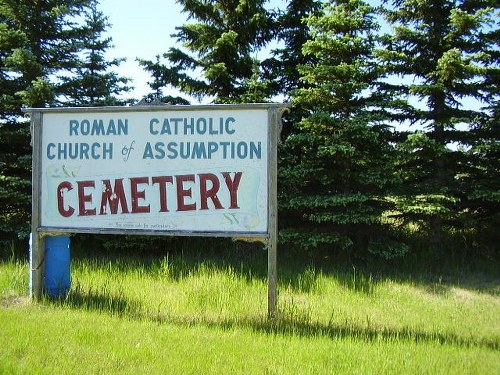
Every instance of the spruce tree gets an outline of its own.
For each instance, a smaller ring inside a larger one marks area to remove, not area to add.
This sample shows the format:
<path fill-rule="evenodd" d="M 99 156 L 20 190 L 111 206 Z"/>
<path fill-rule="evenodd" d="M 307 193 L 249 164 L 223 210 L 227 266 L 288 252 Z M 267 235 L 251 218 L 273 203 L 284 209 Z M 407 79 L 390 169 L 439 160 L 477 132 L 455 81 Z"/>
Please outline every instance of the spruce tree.
<path fill-rule="evenodd" d="M 95 0 L 90 0 L 85 6 L 81 15 L 83 19 L 83 27 L 80 39 L 79 54 L 82 58 L 71 74 L 60 77 L 61 84 L 57 87 L 62 96 L 57 100 L 64 106 L 89 106 L 122 105 L 127 102 L 119 96 L 131 90 L 127 85 L 130 79 L 118 75 L 113 69 L 126 60 L 122 58 L 106 59 L 105 53 L 113 47 L 111 38 L 102 36 L 110 27 L 108 19 L 98 8 L 99 2 Z"/>
<path fill-rule="evenodd" d="M 31 197 L 31 155 L 29 121 L 20 110 L 24 107 L 43 107 L 59 104 L 55 99 L 73 95 L 63 90 L 67 89 L 58 78 L 72 76 L 81 65 L 80 58 L 85 39 L 89 37 L 89 29 L 79 18 L 91 4 L 92 0 L 0 0 L 0 85 L 2 89 L 0 100 L 0 207 L 0 238 L 26 237 L 30 227 Z"/>
<path fill-rule="evenodd" d="M 307 17 L 319 13 L 321 9 L 321 2 L 317 0 L 290 0 L 285 11 L 278 16 L 273 26 L 275 38 L 284 45 L 272 51 L 272 56 L 263 62 L 265 77 L 272 82 L 273 95 L 282 95 L 285 101 L 291 100 L 292 91 L 302 87 L 307 84 L 299 79 L 301 76 L 297 68 L 311 61 L 314 57 L 310 54 L 306 55 L 302 53 L 303 44 L 309 39 L 309 28 L 305 21 Z"/>
<path fill-rule="evenodd" d="M 391 161 L 392 149 L 387 139 L 390 135 L 384 122 L 386 118 L 383 110 L 384 100 L 377 92 L 376 88 L 382 74 L 374 57 L 377 25 L 375 18 L 375 9 L 361 0 L 340 0 L 326 2 L 322 15 L 310 15 L 306 22 L 310 30 L 309 40 L 304 44 L 303 51 L 306 56 L 312 56 L 312 62 L 298 67 L 306 86 L 294 92 L 293 103 L 310 112 L 299 124 L 300 133 L 289 135 L 286 141 L 287 147 L 295 152 L 295 166 L 288 168 L 288 191 L 282 196 L 280 217 L 285 228 L 280 233 L 283 240 L 297 243 L 306 248 L 326 247 L 334 251 L 346 250 L 352 254 L 366 255 L 367 250 L 389 258 L 404 252 L 406 248 L 390 237 L 389 228 L 383 225 L 383 213 L 387 210 L 385 196 L 392 182 Z"/>
<path fill-rule="evenodd" d="M 270 16 L 264 5 L 267 0 L 179 0 L 192 22 L 176 28 L 177 32 L 174 36 L 183 48 L 172 47 L 164 56 L 167 60 L 168 64 L 155 68 L 162 73 L 156 75 L 164 78 L 164 86 L 171 86 L 199 100 L 210 98 L 217 103 L 237 103 L 242 102 L 246 93 L 255 89 L 255 53 L 270 40 Z M 155 66 L 149 61 L 141 61 L 142 65 L 150 70 Z"/>
<path fill-rule="evenodd" d="M 488 78 L 498 64 L 494 59 L 494 42 L 484 37 L 486 28 L 493 27 L 493 2 L 478 0 L 465 1 L 445 0 L 430 1 L 418 0 L 397 0 L 391 2 L 385 16 L 393 28 L 393 34 L 386 38 L 386 51 L 380 54 L 389 73 L 400 78 L 387 85 L 387 89 L 408 101 L 407 110 L 400 112 L 403 122 L 421 128 L 408 134 L 404 142 L 400 144 L 401 156 L 398 165 L 405 189 L 400 197 L 399 206 L 404 220 L 426 235 L 434 252 L 441 253 L 451 235 L 458 233 L 464 234 L 469 220 L 468 195 L 465 182 L 469 175 L 468 166 L 472 161 L 466 151 L 475 141 L 471 131 L 478 119 L 483 118 L 486 112 L 482 107 L 494 100 Z"/>
<path fill-rule="evenodd" d="M 500 252 L 498 245 L 500 237 L 498 230 L 500 226 L 500 92 L 500 34 L 499 21 L 482 30 L 480 37 L 484 46 L 484 50 L 490 63 L 485 71 L 485 77 L 482 88 L 486 105 L 482 116 L 477 117 L 471 128 L 470 147 L 467 151 L 466 173 L 462 174 L 460 181 L 463 188 L 465 199 L 462 208 L 468 227 L 472 232 L 472 239 L 470 248 L 473 256 L 477 255 L 479 251 L 488 257 L 492 255 L 498 259 Z M 498 17 L 498 6 L 496 13 Z"/>
<path fill-rule="evenodd" d="M 26 236 L 29 229 L 29 222 L 31 187 L 31 150 L 29 144 L 29 122 L 22 118 L 21 106 L 43 106 L 54 97 L 53 87 L 48 83 L 47 77 L 56 70 L 51 69 L 60 57 L 62 65 L 65 47 L 55 57 L 56 34 L 62 27 L 61 20 L 56 20 L 54 16 L 58 4 L 45 2 L 1 0 L 0 4 L 1 34 L 2 43 L 1 60 L 2 82 L 3 90 L 1 99 L 0 130 L 0 204 L 2 208 L 0 219 L 1 237 Z"/>
<path fill-rule="evenodd" d="M 496 41 L 497 49 L 490 54 L 496 61 L 497 69 L 490 69 L 485 85 L 488 89 L 488 105 L 483 116 L 477 118 L 471 127 L 470 148 L 466 150 L 466 162 L 462 167 L 463 171 L 460 177 L 461 188 L 464 193 L 464 201 L 462 205 L 464 220 L 466 227 L 471 234 L 472 239 L 469 249 L 472 256 L 482 255 L 490 258 L 493 256 L 498 258 L 500 254 L 498 243 L 500 237 L 498 231 L 500 224 L 500 106 L 499 98 L 500 94 L 500 68 L 498 68 L 500 61 L 498 44 L 500 40 L 498 36 L 500 29 L 496 30 L 486 35 L 497 34 Z"/>
<path fill-rule="evenodd" d="M 308 83 L 300 79 L 299 66 L 313 62 L 315 58 L 312 54 L 302 54 L 302 47 L 309 37 L 309 27 L 305 21 L 308 16 L 320 14 L 322 6 L 319 0 L 290 0 L 285 11 L 273 11 L 274 21 L 272 25 L 274 38 L 278 42 L 280 47 L 272 50 L 271 56 L 262 62 L 263 70 L 262 75 L 272 96 L 279 97 L 286 102 L 291 102 L 293 93 L 296 89 L 307 87 Z M 307 113 L 307 109 L 303 109 L 295 102 L 293 110 L 283 118 L 283 124 L 282 139 L 286 138 L 290 134 L 300 132 L 296 125 Z M 280 173 L 294 164 L 293 151 L 287 149 L 284 143 L 280 148 L 279 153 Z M 285 176 L 280 176 L 279 183 L 284 182 Z"/>
<path fill-rule="evenodd" d="M 152 91 L 152 92 L 146 99 L 152 101 L 156 99 L 163 103 L 186 105 L 191 104 L 188 100 L 180 96 L 175 96 L 165 93 L 166 82 L 170 82 L 171 77 L 169 74 L 169 69 L 162 63 L 160 55 L 157 55 L 155 61 L 151 61 L 139 59 L 137 60 L 143 69 L 151 75 L 152 79 L 148 84 Z"/>

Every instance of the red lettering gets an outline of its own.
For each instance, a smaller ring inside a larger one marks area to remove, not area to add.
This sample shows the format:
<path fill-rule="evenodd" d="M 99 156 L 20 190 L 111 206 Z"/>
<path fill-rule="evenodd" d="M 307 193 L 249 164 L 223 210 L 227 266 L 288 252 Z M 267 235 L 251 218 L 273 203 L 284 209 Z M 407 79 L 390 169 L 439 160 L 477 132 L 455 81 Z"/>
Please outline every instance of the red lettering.
<path fill-rule="evenodd" d="M 184 189 L 183 182 L 194 182 L 196 177 L 193 174 L 189 175 L 180 175 L 176 176 L 177 198 L 177 211 L 189 211 L 196 210 L 196 203 L 186 204 L 184 197 L 192 198 L 192 192 L 191 188 Z"/>
<path fill-rule="evenodd" d="M 92 194 L 85 194 L 85 188 L 95 188 L 95 181 L 77 181 L 78 189 L 79 212 L 79 216 L 89 216 L 96 215 L 96 208 L 90 209 L 86 208 L 86 203 L 92 202 Z"/>
<path fill-rule="evenodd" d="M 120 204 L 122 213 L 129 213 L 127 202 L 123 186 L 123 179 L 116 179 L 114 183 L 114 189 L 111 188 L 110 180 L 103 180 L 103 190 L 101 198 L 101 202 L 100 215 L 104 215 L 107 214 L 106 208 L 109 203 L 110 213 L 113 214 L 117 214 L 118 210 L 118 205 Z"/>
<path fill-rule="evenodd" d="M 71 183 L 67 181 L 63 181 L 65 182 L 60 183 L 57 189 L 57 193 L 58 209 L 59 213 L 64 217 L 68 217 L 72 216 L 74 212 L 74 208 L 68 205 L 68 209 L 65 209 L 64 204 L 64 194 L 63 190 L 70 191 L 74 188 L 73 187 Z"/>
<path fill-rule="evenodd" d="M 78 216 L 95 216 L 97 211 L 99 215 L 136 214 L 145 214 L 151 212 L 151 204 L 154 209 L 158 206 L 158 212 L 167 213 L 176 194 L 177 203 L 177 212 L 204 210 L 239 209 L 238 198 L 238 192 L 244 172 L 223 172 L 219 173 L 207 173 L 146 177 L 130 177 L 130 190 L 124 188 L 124 179 L 103 179 L 101 184 L 97 181 L 89 180 L 72 182 L 63 180 L 57 187 L 57 209 L 61 217 L 68 218 L 74 215 L 78 209 Z M 78 208 L 71 206 L 73 198 L 78 198 Z M 154 191 L 153 185 L 158 185 L 158 191 Z M 221 190 L 225 199 L 221 200 Z M 101 202 L 96 201 L 101 194 Z M 169 198 L 169 189 L 171 189 Z M 71 201 L 68 197 L 72 197 Z"/>
<path fill-rule="evenodd" d="M 145 199 L 145 190 L 138 190 L 138 184 L 148 184 L 150 178 L 146 177 L 138 177 L 134 178 L 130 178 L 131 185 L 132 213 L 150 213 L 150 205 L 143 206 L 139 205 L 139 199 Z"/>
<path fill-rule="evenodd" d="M 235 172 L 234 178 L 235 179 L 231 180 L 231 176 L 229 172 L 222 172 L 225 182 L 230 194 L 230 209 L 237 209 L 239 208 L 238 203 L 238 189 L 240 181 L 242 176 L 242 172 Z"/>
<path fill-rule="evenodd" d="M 158 184 L 159 186 L 160 200 L 160 211 L 158 212 L 169 212 L 167 205 L 167 191 L 166 184 L 169 183 L 173 183 L 173 179 L 172 176 L 158 176 L 156 177 L 152 177 L 152 183 L 154 184 Z"/>
<path fill-rule="evenodd" d="M 216 209 L 224 209 L 220 202 L 217 196 L 218 191 L 220 187 L 219 180 L 217 176 L 211 173 L 207 173 L 205 174 L 199 174 L 200 184 L 200 188 L 201 210 L 208 210 L 208 199 L 211 199 Z M 209 190 L 206 183 L 209 181 L 211 182 L 211 187 Z"/>

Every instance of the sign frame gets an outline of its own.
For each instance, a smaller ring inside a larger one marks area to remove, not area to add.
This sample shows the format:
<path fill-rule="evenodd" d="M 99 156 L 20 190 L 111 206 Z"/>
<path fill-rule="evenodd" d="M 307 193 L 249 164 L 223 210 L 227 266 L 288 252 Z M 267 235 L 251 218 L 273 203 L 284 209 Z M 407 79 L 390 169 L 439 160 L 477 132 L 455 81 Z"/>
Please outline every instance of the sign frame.
<path fill-rule="evenodd" d="M 274 103 L 256 103 L 252 104 L 181 105 L 141 105 L 121 107 L 72 107 L 50 108 L 29 108 L 22 110 L 31 117 L 31 139 L 33 151 L 32 168 L 32 239 L 30 259 L 31 268 L 30 296 L 38 300 L 43 295 L 44 237 L 48 235 L 80 233 L 111 234 L 132 234 L 166 236 L 230 237 L 236 240 L 256 241 L 264 243 L 268 251 L 268 317 L 275 318 L 277 309 L 277 170 L 277 147 L 282 127 L 281 116 L 290 107 L 286 104 Z M 173 112 L 199 112 L 214 111 L 218 113 L 230 111 L 267 111 L 267 172 L 267 214 L 266 231 L 253 231 L 175 230 L 120 229 L 114 228 L 85 228 L 58 226 L 42 226 L 42 206 L 40 201 L 42 196 L 42 163 L 44 150 L 42 146 L 44 126 L 44 114 L 59 114 L 119 114 Z"/>

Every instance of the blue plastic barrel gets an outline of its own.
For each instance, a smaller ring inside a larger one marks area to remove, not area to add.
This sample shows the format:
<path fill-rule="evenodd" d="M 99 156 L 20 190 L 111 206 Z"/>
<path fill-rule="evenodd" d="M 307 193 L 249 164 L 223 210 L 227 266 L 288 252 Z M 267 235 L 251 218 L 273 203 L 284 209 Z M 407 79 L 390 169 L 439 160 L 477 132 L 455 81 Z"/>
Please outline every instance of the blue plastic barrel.
<path fill-rule="evenodd" d="M 60 235 L 58 236 L 49 236 L 45 237 L 45 256 L 44 279 L 45 289 L 48 294 L 53 297 L 62 297 L 66 295 L 70 289 L 71 284 L 70 265 L 70 240 L 69 236 Z"/>

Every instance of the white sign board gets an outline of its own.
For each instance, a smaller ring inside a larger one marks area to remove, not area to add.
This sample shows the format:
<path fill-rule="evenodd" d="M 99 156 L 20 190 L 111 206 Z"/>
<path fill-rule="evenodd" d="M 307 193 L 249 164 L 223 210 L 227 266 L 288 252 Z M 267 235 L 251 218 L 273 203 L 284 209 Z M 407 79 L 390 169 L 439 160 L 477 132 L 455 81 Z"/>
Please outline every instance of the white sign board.
<path fill-rule="evenodd" d="M 41 110 L 40 177 L 40 227 L 64 231 L 113 232 L 143 231 L 152 232 L 235 234 L 266 234 L 268 230 L 269 106 L 261 105 L 221 106 L 190 106 L 102 108 Z"/>

